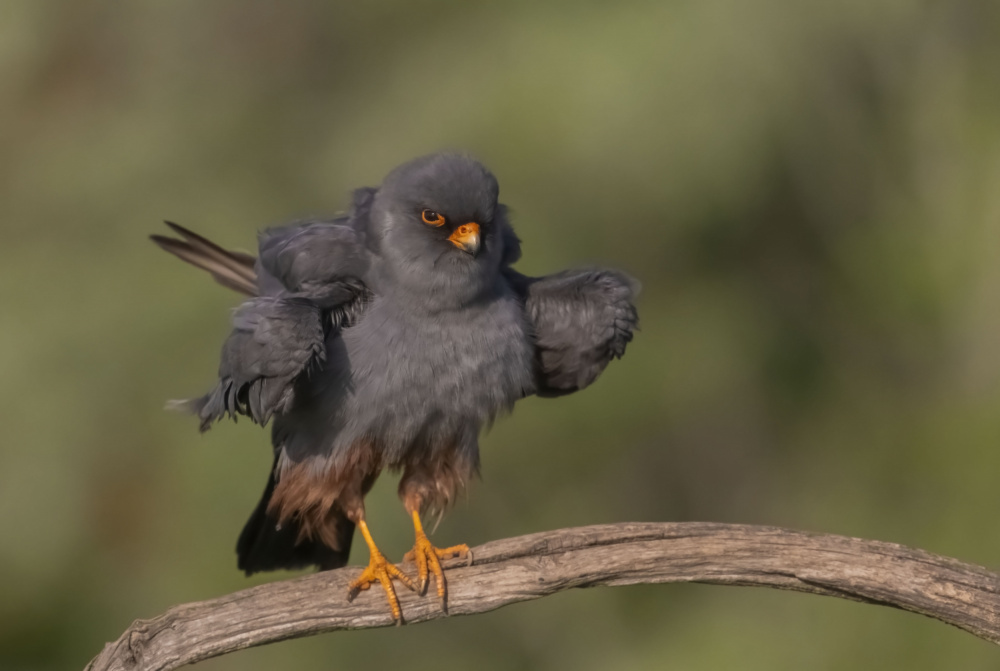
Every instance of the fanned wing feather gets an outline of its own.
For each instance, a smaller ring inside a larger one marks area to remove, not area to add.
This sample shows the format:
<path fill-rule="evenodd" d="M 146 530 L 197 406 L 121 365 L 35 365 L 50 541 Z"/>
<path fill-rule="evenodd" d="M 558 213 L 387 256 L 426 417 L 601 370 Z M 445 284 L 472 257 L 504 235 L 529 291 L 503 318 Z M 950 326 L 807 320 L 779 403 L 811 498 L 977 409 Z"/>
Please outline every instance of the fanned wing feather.
<path fill-rule="evenodd" d="M 365 247 L 363 234 L 347 221 L 329 221 L 307 222 L 288 227 L 265 231 L 260 238 L 260 269 L 264 275 L 277 281 L 285 290 L 309 297 L 324 305 L 337 305 L 353 297 L 352 290 L 344 285 L 344 279 L 365 277 L 370 255 Z"/>
<path fill-rule="evenodd" d="M 370 292 L 358 277 L 368 265 L 362 236 L 353 225 L 354 219 L 346 219 L 308 222 L 264 232 L 260 237 L 261 261 L 250 255 L 227 250 L 181 226 L 165 222 L 181 239 L 155 235 L 151 237 L 161 248 L 208 272 L 221 284 L 252 297 L 234 312 L 232 331 L 223 346 L 218 383 L 212 391 L 200 398 L 172 404 L 198 414 L 203 432 L 220 418 L 244 415 L 264 425 L 277 413 L 285 412 L 294 400 L 295 384 L 301 375 L 323 365 L 327 333 L 345 326 L 360 316 Z"/>
<path fill-rule="evenodd" d="M 536 350 L 536 373 L 537 395 L 545 397 L 561 396 L 585 388 L 597 378 L 611 360 L 622 356 L 638 325 L 638 318 L 633 302 L 639 283 L 620 271 L 604 269 L 571 270 L 540 278 L 527 277 L 508 268 L 503 271 L 511 285 L 523 300 L 527 317 L 534 330 Z"/>
<path fill-rule="evenodd" d="M 274 414 L 286 411 L 294 399 L 295 380 L 312 367 L 321 366 L 325 355 L 325 331 L 322 311 L 310 301 L 298 298 L 258 297 L 245 302 L 234 314 L 232 332 L 223 346 L 219 371 L 219 382 L 210 393 L 191 402 L 191 408 L 199 417 L 203 431 L 208 429 L 212 423 L 224 417 L 249 416 L 255 423 L 266 424 Z"/>

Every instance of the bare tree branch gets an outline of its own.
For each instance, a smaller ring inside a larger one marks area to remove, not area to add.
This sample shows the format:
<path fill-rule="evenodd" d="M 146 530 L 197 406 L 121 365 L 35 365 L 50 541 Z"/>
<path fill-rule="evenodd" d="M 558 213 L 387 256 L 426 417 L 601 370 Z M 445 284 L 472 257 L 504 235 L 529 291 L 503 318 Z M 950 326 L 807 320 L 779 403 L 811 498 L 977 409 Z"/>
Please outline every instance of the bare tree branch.
<path fill-rule="evenodd" d="M 701 523 L 628 523 L 565 529 L 492 542 L 474 549 L 475 562 L 473 566 L 454 565 L 447 571 L 449 612 L 458 616 L 486 612 L 508 604 L 543 597 L 569 588 L 646 583 L 689 582 L 773 587 L 844 598 L 900 608 L 941 620 L 1000 645 L 1000 576 L 984 568 L 896 544 L 768 527 Z M 126 670 L 163 671 L 252 646 L 338 630 L 392 625 L 392 620 L 381 590 L 371 589 L 349 604 L 345 598 L 348 582 L 357 575 L 358 567 L 347 568 L 259 586 L 214 599 L 176 606 L 152 620 L 137 620 L 116 642 L 108 644 L 86 669 L 90 671 Z M 432 588 L 423 598 L 400 588 L 399 593 L 405 619 L 413 624 L 445 616 Z"/>

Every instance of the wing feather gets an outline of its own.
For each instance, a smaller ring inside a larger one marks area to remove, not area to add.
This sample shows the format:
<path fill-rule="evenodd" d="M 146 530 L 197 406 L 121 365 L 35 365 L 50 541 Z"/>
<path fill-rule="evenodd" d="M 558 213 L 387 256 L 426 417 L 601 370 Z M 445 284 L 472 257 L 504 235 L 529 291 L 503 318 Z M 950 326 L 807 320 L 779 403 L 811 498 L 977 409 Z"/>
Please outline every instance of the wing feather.
<path fill-rule="evenodd" d="M 544 397 L 562 396 L 584 388 L 594 382 L 611 360 L 622 357 L 638 326 L 638 316 L 633 302 L 638 290 L 638 282 L 618 270 L 602 269 L 571 270 L 540 278 L 527 277 L 507 268 L 504 272 L 510 284 L 523 300 L 527 317 L 534 330 L 536 351 L 535 357 L 537 394 Z"/>
<path fill-rule="evenodd" d="M 308 300 L 284 297 L 259 297 L 245 302 L 234 314 L 232 332 L 223 347 L 219 372 L 219 381 L 214 389 L 204 396 L 190 402 L 190 409 L 200 417 L 202 431 L 206 430 L 216 421 L 225 417 L 249 416 L 255 423 L 266 424 L 275 413 L 285 412 L 294 400 L 296 379 L 314 366 L 321 365 L 325 357 L 325 328 L 322 310 Z"/>
<path fill-rule="evenodd" d="M 191 264 L 208 271 L 219 283 L 252 297 L 233 313 L 233 328 L 222 349 L 218 383 L 208 394 L 193 400 L 174 403 L 172 407 L 188 409 L 198 415 L 203 432 L 223 417 L 249 416 L 255 423 L 266 424 L 277 413 L 287 412 L 295 398 L 297 380 L 324 364 L 326 340 L 331 334 L 357 320 L 371 295 L 361 278 L 369 263 L 357 207 L 350 217 L 335 220 L 309 221 L 263 232 L 260 237 L 260 259 L 241 252 L 228 251 L 182 226 L 167 221 L 167 225 L 180 237 L 150 236 L 160 247 Z M 359 194 L 355 205 L 369 203 Z"/>

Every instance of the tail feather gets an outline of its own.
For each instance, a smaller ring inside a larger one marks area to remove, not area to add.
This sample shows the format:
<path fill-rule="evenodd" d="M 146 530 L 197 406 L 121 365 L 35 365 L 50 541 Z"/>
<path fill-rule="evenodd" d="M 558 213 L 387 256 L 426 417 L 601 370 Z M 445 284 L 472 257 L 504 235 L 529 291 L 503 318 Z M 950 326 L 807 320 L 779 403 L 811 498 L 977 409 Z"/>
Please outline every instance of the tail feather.
<path fill-rule="evenodd" d="M 151 234 L 151 239 L 163 249 L 184 261 L 209 272 L 218 283 L 226 287 L 249 296 L 256 296 L 258 292 L 255 266 L 256 260 L 254 256 L 240 252 L 226 250 L 203 237 L 177 224 L 168 221 L 164 223 L 183 239 Z"/>
<path fill-rule="evenodd" d="M 275 515 L 268 514 L 267 510 L 276 482 L 273 467 L 268 484 L 261 499 L 241 533 L 237 545 L 238 567 L 248 575 L 259 572 L 281 569 L 300 569 L 315 565 L 322 571 L 346 566 L 349 557 L 355 526 L 342 512 L 337 512 L 335 521 L 338 548 L 331 548 L 317 539 L 300 539 L 300 526 L 291 519 L 279 525 Z"/>

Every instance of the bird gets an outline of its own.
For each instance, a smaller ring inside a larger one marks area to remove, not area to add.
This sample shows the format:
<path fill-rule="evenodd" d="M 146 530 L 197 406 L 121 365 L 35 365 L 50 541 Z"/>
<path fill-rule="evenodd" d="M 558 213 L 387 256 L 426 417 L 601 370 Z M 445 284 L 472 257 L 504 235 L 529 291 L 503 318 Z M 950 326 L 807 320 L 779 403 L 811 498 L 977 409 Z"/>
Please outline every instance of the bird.
<path fill-rule="evenodd" d="M 513 269 L 522 252 L 495 177 L 480 161 L 461 153 L 434 153 L 391 169 L 379 186 L 354 189 L 347 212 L 332 218 L 303 219 L 258 233 L 258 256 L 226 249 L 177 224 L 166 222 L 176 236 L 151 235 L 158 246 L 210 274 L 217 282 L 246 296 L 232 315 L 232 330 L 223 344 L 217 384 L 205 395 L 174 404 L 196 415 L 203 433 L 220 419 L 244 417 L 271 430 L 273 463 L 265 490 L 237 540 L 238 567 L 246 573 L 311 567 L 327 570 L 346 566 L 356 528 L 369 548 L 369 564 L 348 587 L 348 601 L 375 584 L 382 586 L 394 622 L 404 621 L 393 581 L 424 595 L 432 575 L 441 606 L 447 613 L 446 584 L 441 559 L 471 558 L 467 544 L 437 549 L 422 526 L 428 515 L 441 516 L 479 473 L 479 435 L 523 397 L 560 397 L 590 386 L 612 360 L 622 357 L 638 326 L 636 280 L 620 270 L 586 267 L 534 278 Z M 375 543 L 365 516 L 364 498 L 383 470 L 400 473 L 398 494 L 414 528 L 414 548 L 403 557 L 416 565 L 416 581 L 387 559 Z"/>

